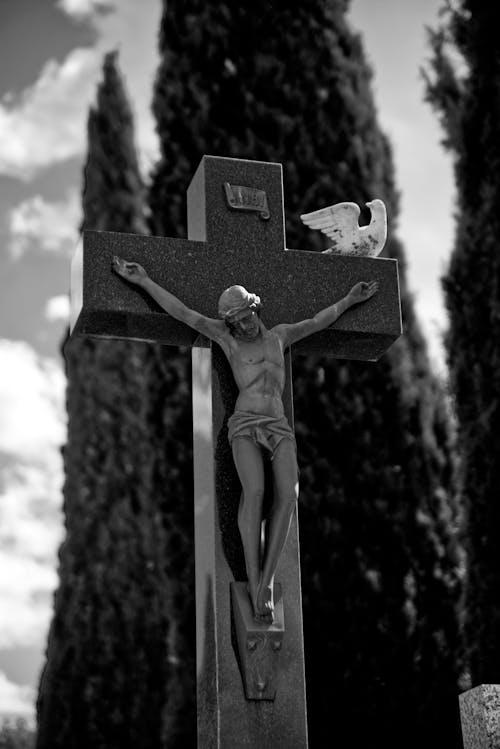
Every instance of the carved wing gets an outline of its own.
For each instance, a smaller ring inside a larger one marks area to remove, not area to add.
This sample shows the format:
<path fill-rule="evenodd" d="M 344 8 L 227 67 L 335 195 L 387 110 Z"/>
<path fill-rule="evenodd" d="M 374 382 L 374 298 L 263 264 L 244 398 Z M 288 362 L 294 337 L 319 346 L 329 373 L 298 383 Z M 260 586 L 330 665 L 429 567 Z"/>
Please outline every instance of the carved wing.
<path fill-rule="evenodd" d="M 360 227 L 359 223 L 360 207 L 354 202 L 343 202 L 300 216 L 303 223 L 312 229 L 320 230 L 332 240 L 332 246 L 323 252 L 325 253 L 367 256 L 375 257 L 382 251 L 387 235 L 387 222 L 386 209 L 382 200 L 376 199 L 365 204 L 370 208 L 371 220 L 369 225 Z"/>
<path fill-rule="evenodd" d="M 342 244 L 345 242 L 352 243 L 353 237 L 359 233 L 359 225 L 358 221 L 360 213 L 360 208 L 356 203 L 350 202 L 342 202 L 313 212 L 301 215 L 300 217 L 303 223 L 312 229 L 318 229 L 332 239 Z"/>

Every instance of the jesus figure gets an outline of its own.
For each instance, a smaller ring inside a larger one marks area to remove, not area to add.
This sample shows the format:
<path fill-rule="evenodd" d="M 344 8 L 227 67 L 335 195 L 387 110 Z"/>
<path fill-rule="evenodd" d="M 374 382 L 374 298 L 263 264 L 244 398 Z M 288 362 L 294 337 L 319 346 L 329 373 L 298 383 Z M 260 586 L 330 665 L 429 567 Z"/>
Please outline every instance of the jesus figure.
<path fill-rule="evenodd" d="M 209 318 L 189 308 L 179 299 L 153 281 L 141 265 L 114 256 L 112 269 L 126 280 L 141 287 L 170 315 L 220 345 L 228 361 L 239 391 L 234 412 L 228 422 L 228 435 L 235 465 L 242 487 L 238 518 L 248 581 L 248 591 L 256 621 L 272 623 L 274 619 L 273 583 L 277 565 L 286 540 L 298 497 L 298 472 L 295 438 L 284 412 L 282 397 L 285 381 L 284 353 L 289 346 L 306 337 L 331 325 L 350 307 L 369 300 L 378 290 L 377 282 L 358 282 L 342 300 L 318 312 L 311 318 L 293 324 L 281 323 L 268 330 L 260 318 L 261 301 L 257 295 L 238 285 L 232 286 L 221 294 L 218 305 L 219 319 Z M 263 517 L 264 477 L 264 456 L 271 457 L 274 491 L 272 504 L 267 522 L 263 557 L 261 563 L 261 533 Z"/>

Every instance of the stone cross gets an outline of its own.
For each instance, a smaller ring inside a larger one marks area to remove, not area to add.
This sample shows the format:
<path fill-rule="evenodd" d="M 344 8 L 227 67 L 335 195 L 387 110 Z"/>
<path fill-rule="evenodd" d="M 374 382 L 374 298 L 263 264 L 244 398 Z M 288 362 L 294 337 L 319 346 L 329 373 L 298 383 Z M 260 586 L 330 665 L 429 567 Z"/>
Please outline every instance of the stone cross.
<path fill-rule="evenodd" d="M 233 409 L 236 391 L 228 365 L 219 347 L 161 311 L 154 301 L 110 272 L 113 254 L 142 264 L 153 279 L 192 308 L 209 317 L 217 317 L 217 298 L 225 288 L 238 283 L 262 298 L 262 320 L 268 329 L 280 322 L 295 322 L 308 318 L 347 294 L 359 280 L 377 280 L 380 291 L 367 303 L 350 309 L 331 327 L 299 342 L 296 350 L 322 352 L 340 358 L 376 361 L 401 333 L 401 324 L 397 264 L 394 259 L 339 256 L 285 249 L 282 172 L 280 164 L 204 156 L 188 188 L 188 240 L 99 232 L 85 232 L 83 251 L 75 256 L 72 269 L 72 323 L 75 334 L 193 346 L 193 439 L 194 447 L 198 726 L 198 743 L 204 749 L 307 747 L 304 662 L 297 518 L 294 518 L 276 574 L 276 621 L 271 625 L 252 623 L 233 581 L 245 581 L 245 568 L 236 519 L 240 490 L 227 440 L 227 419 Z M 283 399 L 288 420 L 293 427 L 290 354 L 287 354 L 287 381 Z"/>

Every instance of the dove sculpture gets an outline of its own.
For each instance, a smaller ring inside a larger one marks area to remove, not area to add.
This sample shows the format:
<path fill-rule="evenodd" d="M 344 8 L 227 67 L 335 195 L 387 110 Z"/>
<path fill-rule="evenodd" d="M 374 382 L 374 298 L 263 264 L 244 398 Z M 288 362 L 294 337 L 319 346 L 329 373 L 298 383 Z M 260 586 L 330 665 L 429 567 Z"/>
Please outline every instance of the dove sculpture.
<path fill-rule="evenodd" d="M 385 205 L 381 199 L 375 199 L 365 204 L 371 210 L 371 219 L 370 224 L 360 227 L 358 221 L 360 213 L 360 207 L 354 202 L 343 202 L 309 213 L 300 216 L 303 223 L 312 229 L 318 229 L 334 241 L 332 246 L 323 252 L 326 254 L 338 254 L 368 256 L 374 257 L 379 255 L 383 248 L 387 237 L 387 218 Z"/>

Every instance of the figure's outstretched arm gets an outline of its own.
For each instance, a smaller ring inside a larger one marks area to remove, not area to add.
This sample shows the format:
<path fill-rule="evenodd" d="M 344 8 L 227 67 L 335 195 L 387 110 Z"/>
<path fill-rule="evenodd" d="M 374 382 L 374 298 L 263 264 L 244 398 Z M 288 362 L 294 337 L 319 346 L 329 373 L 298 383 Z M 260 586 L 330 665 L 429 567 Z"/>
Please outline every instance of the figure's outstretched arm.
<path fill-rule="evenodd" d="M 290 345 L 316 332 L 327 328 L 335 322 L 346 310 L 355 305 L 366 301 L 374 295 L 378 289 L 378 282 L 373 281 L 369 282 L 362 281 L 356 284 L 346 296 L 334 304 L 321 310 L 312 318 L 301 321 L 297 323 L 276 325 L 273 330 L 282 338 L 285 346 Z"/>
<path fill-rule="evenodd" d="M 207 317 L 189 308 L 177 297 L 163 288 L 151 279 L 143 267 L 137 263 L 127 261 L 115 255 L 112 262 L 112 269 L 124 279 L 142 288 L 169 314 L 176 319 L 186 324 L 211 339 L 217 340 L 225 333 L 225 325 L 223 321 Z"/>

